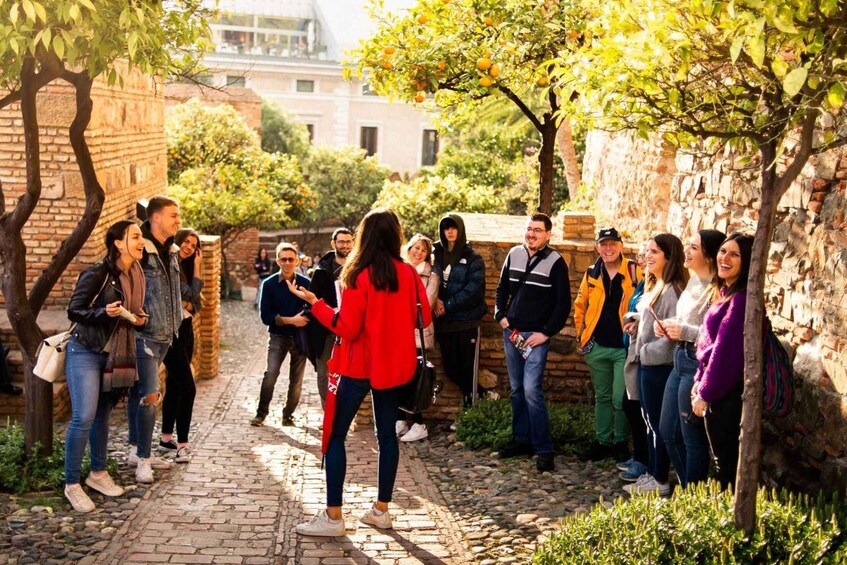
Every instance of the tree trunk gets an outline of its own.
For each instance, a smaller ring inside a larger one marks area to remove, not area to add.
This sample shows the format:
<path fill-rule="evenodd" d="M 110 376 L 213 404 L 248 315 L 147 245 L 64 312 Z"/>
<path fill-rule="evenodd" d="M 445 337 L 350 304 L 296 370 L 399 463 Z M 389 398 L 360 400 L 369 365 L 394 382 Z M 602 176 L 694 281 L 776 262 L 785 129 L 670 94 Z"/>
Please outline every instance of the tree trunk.
<path fill-rule="evenodd" d="M 539 200 L 538 211 L 542 212 L 548 215 L 552 215 L 553 203 L 553 188 L 554 164 L 556 137 L 557 130 L 554 119 L 549 115 L 545 115 L 545 119 L 541 132 L 542 142 L 538 157 L 539 161 L 540 182 L 539 191 Z"/>
<path fill-rule="evenodd" d="M 557 131 L 556 141 L 563 163 L 568 186 L 569 199 L 572 199 L 575 192 L 581 183 L 581 175 L 574 145 L 571 124 L 569 119 L 565 118 L 562 121 Z"/>

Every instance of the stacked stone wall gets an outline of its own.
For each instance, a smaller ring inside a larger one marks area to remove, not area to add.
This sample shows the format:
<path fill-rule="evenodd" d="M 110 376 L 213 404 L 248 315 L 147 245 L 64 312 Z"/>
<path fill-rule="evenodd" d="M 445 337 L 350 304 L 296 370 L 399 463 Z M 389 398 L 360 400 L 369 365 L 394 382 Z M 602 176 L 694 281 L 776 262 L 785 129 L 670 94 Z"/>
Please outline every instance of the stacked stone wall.
<path fill-rule="evenodd" d="M 793 349 L 797 386 L 797 409 L 786 418 L 764 420 L 764 480 L 810 490 L 845 490 L 847 486 L 847 293 L 847 232 L 844 225 L 847 214 L 847 150 L 842 149 L 813 157 L 780 202 L 767 270 L 766 305 L 777 334 Z M 594 163 L 615 163 L 615 171 L 592 169 L 586 181 L 599 186 L 607 178 L 632 178 L 627 183 L 599 188 L 599 195 L 621 190 L 629 201 L 648 202 L 636 210 L 620 204 L 620 199 L 602 196 L 601 220 L 626 225 L 635 240 L 666 230 L 683 237 L 703 228 L 716 228 L 728 233 L 738 230 L 753 232 L 758 217 L 759 163 L 727 151 L 714 155 L 679 151 L 659 184 L 669 185 L 668 206 L 654 205 L 648 201 L 655 191 L 655 182 L 641 183 L 634 173 L 652 156 L 667 149 L 656 145 L 651 149 L 638 144 L 608 143 L 607 134 L 590 135 L 585 158 Z"/>

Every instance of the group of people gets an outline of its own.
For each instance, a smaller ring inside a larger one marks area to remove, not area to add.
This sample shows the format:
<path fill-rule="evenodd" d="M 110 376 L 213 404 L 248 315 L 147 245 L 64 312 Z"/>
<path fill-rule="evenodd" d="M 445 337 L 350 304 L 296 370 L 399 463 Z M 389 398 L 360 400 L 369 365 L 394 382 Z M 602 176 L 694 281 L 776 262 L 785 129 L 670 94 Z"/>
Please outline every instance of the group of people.
<path fill-rule="evenodd" d="M 737 465 L 743 383 L 743 324 L 753 236 L 736 233 L 729 235 L 706 228 L 690 236 L 685 246 L 675 234 L 659 233 L 641 246 L 635 263 L 624 257 L 621 236 L 615 228 L 600 229 L 596 244 L 599 259 L 583 278 L 573 312 L 578 342 L 590 370 L 595 396 L 595 441 L 582 458 L 586 460 L 616 459 L 629 494 L 652 492 L 668 497 L 672 489 L 669 479 L 671 463 L 682 487 L 707 480 L 710 466 L 710 449 L 716 463 L 717 477 L 723 489 L 733 489 Z"/>
<path fill-rule="evenodd" d="M 90 444 L 90 472 L 84 481 L 87 486 L 107 496 L 120 496 L 125 490 L 116 485 L 106 470 L 109 421 L 112 408 L 125 397 L 130 447 L 127 462 L 136 466 L 135 476 L 138 483 L 154 483 L 154 470 L 172 467 L 172 462 L 153 456 L 152 451 L 157 405 L 163 404 L 159 449 L 175 452 L 176 463 L 188 463 L 192 457 L 188 438 L 196 390 L 191 365 L 194 346 L 193 317 L 200 311 L 202 290 L 200 237 L 194 230 L 180 228 L 179 204 L 167 196 L 155 196 L 147 204 L 147 219 L 139 226 L 134 220 L 122 220 L 110 225 L 105 234 L 106 257 L 81 273 L 68 306 L 68 317 L 73 323 L 67 348 L 65 371 L 71 403 L 71 417 L 66 433 L 65 474 L 65 495 L 76 511 L 89 512 L 96 507 L 80 484 L 80 470 L 86 443 Z M 166 394 L 159 393 L 159 367 L 163 362 L 167 369 Z"/>

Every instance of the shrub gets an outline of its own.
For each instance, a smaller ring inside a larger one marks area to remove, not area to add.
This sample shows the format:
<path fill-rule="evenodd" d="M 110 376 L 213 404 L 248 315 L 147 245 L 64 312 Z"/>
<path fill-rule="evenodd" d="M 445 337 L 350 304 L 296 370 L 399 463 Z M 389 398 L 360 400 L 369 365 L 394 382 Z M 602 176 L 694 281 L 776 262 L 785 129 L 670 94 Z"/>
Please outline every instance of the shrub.
<path fill-rule="evenodd" d="M 61 488 L 64 480 L 64 443 L 57 433 L 54 437 L 52 454 L 46 455 L 41 452 L 40 446 L 36 445 L 32 457 L 26 459 L 24 447 L 24 431 L 16 422 L 0 429 L 0 490 L 17 494 L 32 491 Z"/>
<path fill-rule="evenodd" d="M 532 562 L 539 564 L 570 563 L 594 564 L 679 563 L 843 563 L 847 555 L 843 536 L 847 514 L 845 506 L 837 500 L 813 499 L 784 492 L 769 492 L 763 488 L 758 492 L 758 525 L 751 540 L 734 527 L 732 494 L 720 491 L 716 482 L 710 482 L 692 488 L 680 489 L 668 501 L 652 495 L 625 500 L 619 497 L 610 509 L 598 504 L 589 514 L 571 516 L 564 520 L 561 532 L 555 535 L 536 552 Z"/>
<path fill-rule="evenodd" d="M 473 450 L 488 448 L 497 450 L 511 440 L 511 406 L 508 398 L 494 401 L 483 399 L 474 406 L 461 413 L 457 419 L 457 439 Z M 571 403 L 548 403 L 548 412 L 550 420 L 550 431 L 558 451 L 569 454 L 583 450 L 589 445 L 594 435 L 593 428 L 593 411 L 591 406 Z"/>

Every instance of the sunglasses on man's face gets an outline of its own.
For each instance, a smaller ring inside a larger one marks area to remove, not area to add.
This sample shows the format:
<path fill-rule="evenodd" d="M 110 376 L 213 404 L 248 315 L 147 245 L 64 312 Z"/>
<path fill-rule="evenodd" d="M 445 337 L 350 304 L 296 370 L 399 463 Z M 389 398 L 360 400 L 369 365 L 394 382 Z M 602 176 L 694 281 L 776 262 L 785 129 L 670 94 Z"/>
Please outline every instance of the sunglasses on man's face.
<path fill-rule="evenodd" d="M 292 263 L 296 261 L 296 258 L 284 257 L 278 259 L 278 262 L 283 263 Z"/>

